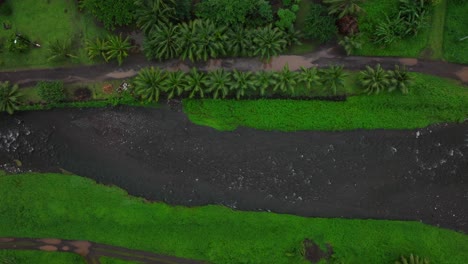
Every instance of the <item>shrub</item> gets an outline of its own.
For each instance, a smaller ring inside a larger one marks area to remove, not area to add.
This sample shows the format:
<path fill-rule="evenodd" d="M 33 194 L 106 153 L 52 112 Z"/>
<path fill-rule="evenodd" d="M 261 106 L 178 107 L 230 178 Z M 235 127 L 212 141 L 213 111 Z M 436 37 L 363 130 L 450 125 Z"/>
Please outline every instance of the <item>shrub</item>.
<path fill-rule="evenodd" d="M 8 49 L 10 52 L 19 53 L 26 52 L 30 47 L 30 41 L 28 37 L 23 35 L 19 35 L 13 34 L 8 41 Z"/>
<path fill-rule="evenodd" d="M 318 4 L 312 4 L 308 16 L 307 14 L 306 23 L 303 30 L 306 38 L 315 39 L 322 43 L 326 42 L 330 40 L 336 35 L 337 29 L 335 23 L 334 18 L 329 15 L 326 7 L 322 5 Z"/>
<path fill-rule="evenodd" d="M 175 14 L 176 18 L 180 21 L 188 21 L 192 19 L 192 0 L 176 0 L 175 3 Z"/>
<path fill-rule="evenodd" d="M 104 84 L 102 88 L 103 92 L 106 94 L 112 94 L 114 90 L 114 89 L 113 85 L 108 83 L 109 84 Z"/>
<path fill-rule="evenodd" d="M 121 0 L 117 1 L 113 0 L 82 0 L 78 3 L 81 9 L 86 9 L 96 17 L 100 21 L 104 24 L 105 28 L 112 30 L 117 26 L 121 26 L 128 25 L 133 22 L 135 9 L 134 0 Z"/>
<path fill-rule="evenodd" d="M 20 105 L 19 100 L 22 96 L 20 92 L 18 90 L 18 85 L 12 85 L 7 81 L 5 82 L 0 82 L 0 112 L 4 112 L 4 111 L 12 115 L 14 111 L 18 109 L 19 103 Z"/>
<path fill-rule="evenodd" d="M 288 9 L 279 9 L 277 13 L 279 18 L 279 20 L 275 22 L 275 25 L 280 28 L 284 29 L 288 28 L 292 26 L 296 19 L 296 14 L 292 11 Z"/>
<path fill-rule="evenodd" d="M 91 90 L 85 87 L 81 88 L 79 88 L 74 91 L 74 96 L 76 100 L 81 101 L 87 100 L 91 98 L 92 93 Z"/>
<path fill-rule="evenodd" d="M 56 103 L 64 100 L 65 98 L 65 94 L 63 86 L 63 82 L 59 81 L 47 82 L 42 81 L 37 83 L 36 88 L 38 89 L 38 93 L 42 100 L 43 100 L 49 103 Z"/>

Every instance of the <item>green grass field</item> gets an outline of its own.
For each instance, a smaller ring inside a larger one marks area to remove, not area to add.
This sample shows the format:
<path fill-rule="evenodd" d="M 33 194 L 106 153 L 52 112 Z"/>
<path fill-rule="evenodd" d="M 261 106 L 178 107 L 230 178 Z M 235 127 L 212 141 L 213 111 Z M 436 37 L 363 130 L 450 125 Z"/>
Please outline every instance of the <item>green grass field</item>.
<path fill-rule="evenodd" d="M 399 0 L 379 0 L 377 1 L 363 1 L 361 6 L 365 11 L 358 17 L 360 30 L 362 33 L 362 49 L 358 50 L 354 53 L 355 55 L 372 56 L 390 56 L 413 57 L 419 57 L 421 53 L 427 46 L 431 28 L 427 28 L 423 30 L 415 37 L 411 37 L 394 43 L 386 47 L 382 47 L 373 43 L 371 39 L 375 24 L 379 21 L 383 19 L 385 14 L 390 15 L 398 12 L 398 4 Z"/>
<path fill-rule="evenodd" d="M 446 22 L 445 26 L 443 47 L 445 59 L 452 62 L 463 63 L 468 63 L 468 38 L 462 41 L 459 40 L 465 37 L 468 37 L 468 1 L 461 1 L 448 1 L 447 6 Z"/>
<path fill-rule="evenodd" d="M 6 0 L 12 7 L 13 12 L 11 16 L 5 17 L 0 17 L 0 23 L 7 22 L 11 23 L 13 29 L 5 30 L 2 25 L 0 29 L 0 42 L 4 43 L 3 49 L 0 48 L 1 55 L 0 60 L 0 70 L 5 69 L 17 68 L 50 67 L 65 65 L 73 63 L 87 64 L 91 63 L 87 57 L 83 47 L 86 38 L 93 38 L 97 36 L 105 34 L 104 30 L 99 28 L 95 25 L 92 17 L 78 12 L 76 5 L 76 1 L 70 0 L 52 0 L 48 1 L 28 0 Z M 74 46 L 74 54 L 79 58 L 66 62 L 54 62 L 48 61 L 50 54 L 48 49 L 49 43 L 56 40 L 71 40 Z M 41 44 L 42 48 L 32 48 L 24 54 L 12 53 L 8 51 L 6 43 L 10 36 L 17 32 L 29 36 L 30 39 Z"/>
<path fill-rule="evenodd" d="M 99 185 L 88 179 L 76 176 L 56 174 L 29 174 L 0 176 L 0 212 L 9 212 L 0 218 L 0 236 L 13 237 L 54 237 L 68 239 L 81 239 L 187 258 L 206 260 L 212 263 L 306 263 L 299 252 L 304 238 L 312 239 L 320 245 L 331 244 L 334 250 L 335 259 L 341 260 L 345 263 L 392 263 L 400 255 L 413 253 L 430 259 L 432 263 L 466 263 L 468 259 L 468 235 L 409 221 L 365 220 L 307 218 L 290 215 L 261 212 L 246 212 L 236 211 L 220 206 L 207 206 L 190 208 L 179 206 L 170 206 L 163 203 L 150 203 L 140 199 L 127 196 L 126 192 L 118 188 Z"/>
<path fill-rule="evenodd" d="M 140 262 L 128 261 L 113 258 L 105 257 L 98 258 L 100 259 L 101 264 L 141 264 Z M 44 264 L 46 264 L 45 262 Z"/>
<path fill-rule="evenodd" d="M 52 252 L 21 250 L 0 250 L 0 263 L 3 264 L 83 264 L 85 263 L 82 257 L 76 254 L 70 253 Z"/>
<path fill-rule="evenodd" d="M 383 93 L 378 95 L 362 95 L 349 97 L 346 102 L 304 101 L 286 100 L 213 100 L 209 99 L 201 100 L 184 100 L 184 110 L 191 121 L 197 124 L 209 126 L 219 130 L 233 130 L 240 126 L 266 130 L 294 131 L 299 130 L 340 130 L 365 129 L 408 129 L 425 127 L 431 124 L 443 122 L 462 122 L 468 115 L 468 89 L 451 80 L 416 73 L 412 73 L 415 79 L 409 95 Z"/>

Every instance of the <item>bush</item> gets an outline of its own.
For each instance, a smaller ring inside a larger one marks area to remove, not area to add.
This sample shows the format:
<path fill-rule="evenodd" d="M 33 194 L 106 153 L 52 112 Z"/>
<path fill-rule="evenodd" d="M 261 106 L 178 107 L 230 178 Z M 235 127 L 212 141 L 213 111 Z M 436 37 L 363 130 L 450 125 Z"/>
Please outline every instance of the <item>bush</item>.
<path fill-rule="evenodd" d="M 64 100 L 65 98 L 65 94 L 63 86 L 63 82 L 59 81 L 47 82 L 42 81 L 37 83 L 36 88 L 38 89 L 38 93 L 42 100 L 43 100 L 49 103 L 56 103 Z"/>
<path fill-rule="evenodd" d="M 7 2 L 2 4 L 0 2 L 0 16 L 10 16 L 12 14 L 12 10 L 11 5 Z"/>
<path fill-rule="evenodd" d="M 279 20 L 275 22 L 275 25 L 280 28 L 285 29 L 291 27 L 296 20 L 296 14 L 292 11 L 288 9 L 279 9 L 277 13 L 279 18 Z"/>
<path fill-rule="evenodd" d="M 90 89 L 83 87 L 84 88 L 79 88 L 74 91 L 74 96 L 76 100 L 81 101 L 82 101 L 90 99 L 92 94 Z"/>
<path fill-rule="evenodd" d="M 18 36 L 15 34 L 13 34 L 8 41 L 8 49 L 10 52 L 19 53 L 26 52 L 30 47 L 30 41 L 28 37 L 23 35 L 19 36 Z"/>
<path fill-rule="evenodd" d="M 304 32 L 304 36 L 308 38 L 317 40 L 322 43 L 326 42 L 332 39 L 337 33 L 337 29 L 335 23 L 335 19 L 329 15 L 326 7 L 322 5 L 318 4 L 312 4 L 308 15 L 306 19 L 306 23 L 303 30 Z"/>
<path fill-rule="evenodd" d="M 128 25 L 133 22 L 134 16 L 134 11 L 136 8 L 134 4 L 134 0 L 121 0 L 117 1 L 113 0 L 82 0 L 78 3 L 81 9 L 86 9 L 96 17 L 100 21 L 104 24 L 105 28 L 112 30 L 117 26 L 121 26 Z"/>
<path fill-rule="evenodd" d="M 188 21 L 192 19 L 192 0 L 176 0 L 175 3 L 175 10 L 176 16 L 179 21 Z"/>

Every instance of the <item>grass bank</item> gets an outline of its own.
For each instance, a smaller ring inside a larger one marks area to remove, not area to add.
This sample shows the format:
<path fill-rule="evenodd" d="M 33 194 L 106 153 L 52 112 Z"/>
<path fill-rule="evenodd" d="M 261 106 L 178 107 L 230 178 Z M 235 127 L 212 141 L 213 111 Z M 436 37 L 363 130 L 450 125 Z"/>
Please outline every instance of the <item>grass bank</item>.
<path fill-rule="evenodd" d="M 14 1 L 16 0 L 6 0 L 12 7 L 12 14 L 9 16 L 0 16 L 0 23 L 10 23 L 12 27 L 10 30 L 0 29 L 0 39 L 4 44 L 0 51 L 1 55 L 0 60 L 0 69 L 44 67 L 55 67 L 74 63 L 87 64 L 91 63 L 86 54 L 84 48 L 84 42 L 86 38 L 92 38 L 105 34 L 106 31 L 96 26 L 92 17 L 78 12 L 76 5 L 76 1 L 68 0 L 52 0 L 48 1 L 26 0 Z M 49 43 L 57 40 L 72 42 L 74 54 L 78 58 L 65 62 L 55 62 L 47 61 L 50 55 L 49 48 Z M 31 41 L 41 44 L 41 48 L 31 48 L 27 53 L 9 53 L 6 43 L 9 38 L 16 33 L 20 33 L 29 37 Z"/>
<path fill-rule="evenodd" d="M 149 203 L 141 199 L 130 197 L 121 189 L 99 185 L 88 179 L 76 176 L 56 174 L 29 174 L 0 176 L 0 212 L 9 212 L 0 218 L 0 235 L 10 237 L 55 237 L 67 239 L 82 239 L 131 248 L 188 258 L 206 260 L 213 263 L 306 263 L 300 253 L 301 243 L 304 238 L 310 238 L 323 247 L 327 242 L 333 247 L 335 259 L 348 263 L 393 263 L 400 255 L 413 253 L 430 259 L 432 263 L 465 263 L 468 259 L 468 235 L 415 222 L 375 220 L 307 218 L 294 216 L 261 212 L 245 212 L 235 211 L 219 206 L 208 206 L 189 208 L 178 206 L 170 206 L 163 203 Z"/>
<path fill-rule="evenodd" d="M 414 83 L 408 95 L 404 95 L 397 93 L 384 93 L 377 95 L 360 95 L 349 97 L 346 102 L 306 101 L 284 100 L 213 100 L 209 99 L 201 100 L 184 100 L 184 111 L 193 123 L 209 126 L 219 130 L 233 130 L 240 126 L 266 130 L 294 131 L 299 130 L 341 130 L 364 129 L 409 129 L 425 127 L 434 123 L 447 122 L 461 122 L 468 117 L 468 89 L 451 80 L 412 72 Z"/>
<path fill-rule="evenodd" d="M 71 253 L 51 252 L 40 251 L 18 250 L 0 250 L 0 263 L 5 264 L 62 264 L 85 264 L 84 259 L 80 256 L 76 254 Z"/>
<path fill-rule="evenodd" d="M 468 28 L 467 30 L 468 20 L 468 1 L 458 0 L 460 1 L 448 1 L 447 6 L 446 22 L 445 26 L 443 47 L 444 53 L 444 58 L 449 61 L 453 62 L 462 63 L 468 63 Z M 463 40 L 460 39 L 467 37 Z"/>

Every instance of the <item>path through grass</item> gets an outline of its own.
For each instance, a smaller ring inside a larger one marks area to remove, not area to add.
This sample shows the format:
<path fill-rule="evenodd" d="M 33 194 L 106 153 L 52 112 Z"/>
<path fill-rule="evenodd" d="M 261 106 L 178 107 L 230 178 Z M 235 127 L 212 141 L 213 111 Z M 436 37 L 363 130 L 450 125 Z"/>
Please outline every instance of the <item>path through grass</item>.
<path fill-rule="evenodd" d="M 310 238 L 322 246 L 328 243 L 332 245 L 336 258 L 347 263 L 393 263 L 401 254 L 408 255 L 412 253 L 429 258 L 432 263 L 447 263 L 460 264 L 468 262 L 468 236 L 457 232 L 434 227 L 417 222 L 374 220 L 306 218 L 290 215 L 261 212 L 245 212 L 235 211 L 219 206 L 207 206 L 190 208 L 179 206 L 170 206 L 163 203 L 149 203 L 144 200 L 130 197 L 121 189 L 99 185 L 88 179 L 76 176 L 55 174 L 30 174 L 0 176 L 0 212 L 9 212 L 0 218 L 0 236 L 13 237 L 54 237 L 68 239 L 81 239 L 187 258 L 206 260 L 213 263 L 306 263 L 300 253 L 301 243 L 304 238 Z"/>
<path fill-rule="evenodd" d="M 431 59 L 443 59 L 443 41 L 444 35 L 445 21 L 447 5 L 447 0 L 440 0 L 438 4 L 434 8 L 432 19 L 430 27 L 430 32 L 427 50 L 427 53 Z"/>

